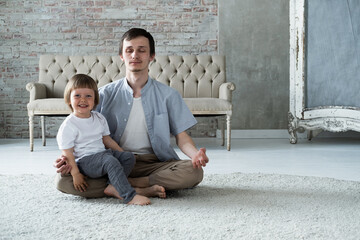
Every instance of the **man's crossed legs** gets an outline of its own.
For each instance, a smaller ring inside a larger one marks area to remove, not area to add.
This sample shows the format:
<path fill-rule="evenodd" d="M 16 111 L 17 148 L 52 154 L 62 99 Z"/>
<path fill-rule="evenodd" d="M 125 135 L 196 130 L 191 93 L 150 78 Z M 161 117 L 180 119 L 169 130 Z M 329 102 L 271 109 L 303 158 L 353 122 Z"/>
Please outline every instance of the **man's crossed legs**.
<path fill-rule="evenodd" d="M 129 182 L 135 189 L 138 194 L 149 197 L 155 197 L 166 198 L 165 190 L 177 190 L 195 187 L 197 185 L 203 180 L 203 170 L 193 167 L 191 160 L 171 160 L 164 162 L 160 162 L 154 154 L 146 154 L 142 155 L 136 155 L 136 163 L 128 178 Z M 108 181 L 107 177 L 97 178 L 98 179 L 87 178 L 88 187 L 86 191 L 84 192 L 77 191 L 73 186 L 73 181 L 71 175 L 62 175 L 58 173 L 55 179 L 55 183 L 58 190 L 65 193 L 90 198 L 104 197 L 108 195 L 112 195 L 111 188 L 108 188 Z M 107 192 L 104 192 L 107 187 Z"/>

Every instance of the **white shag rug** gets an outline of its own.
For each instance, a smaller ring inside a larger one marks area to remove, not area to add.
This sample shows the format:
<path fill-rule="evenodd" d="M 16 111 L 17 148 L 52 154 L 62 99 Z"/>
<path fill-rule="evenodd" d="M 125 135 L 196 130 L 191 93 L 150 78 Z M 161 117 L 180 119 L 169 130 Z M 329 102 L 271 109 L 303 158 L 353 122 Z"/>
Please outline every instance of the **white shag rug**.
<path fill-rule="evenodd" d="M 178 239 L 282 239 L 360 239 L 360 182 L 346 181 L 324 178 L 268 174 L 250 174 L 237 173 L 222 175 L 206 175 L 202 183 L 197 188 L 170 193 L 167 199 L 152 198 L 152 206 L 130 206 L 119 203 L 119 200 L 111 198 L 89 199 L 63 194 L 54 188 L 54 176 L 44 175 L 22 175 L 18 176 L 0 175 L 0 239 L 169 239 L 173 240 Z"/>

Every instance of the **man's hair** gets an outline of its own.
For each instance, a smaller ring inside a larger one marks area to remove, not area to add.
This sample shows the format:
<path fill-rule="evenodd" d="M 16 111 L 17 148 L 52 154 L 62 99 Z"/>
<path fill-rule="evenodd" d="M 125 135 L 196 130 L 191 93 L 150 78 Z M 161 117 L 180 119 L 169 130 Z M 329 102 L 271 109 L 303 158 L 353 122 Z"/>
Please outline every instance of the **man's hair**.
<path fill-rule="evenodd" d="M 124 40 L 130 41 L 131 40 L 141 36 L 145 37 L 149 40 L 150 50 L 150 56 L 156 55 L 155 54 L 155 43 L 154 39 L 150 33 L 144 29 L 140 28 L 133 28 L 124 33 L 124 34 L 121 39 L 119 51 L 119 55 L 122 55 L 123 45 Z"/>
<path fill-rule="evenodd" d="M 73 112 L 73 109 L 71 105 L 71 92 L 76 89 L 81 88 L 88 88 L 94 90 L 95 96 L 94 102 L 94 106 L 93 108 L 95 109 L 99 102 L 99 94 L 97 85 L 95 81 L 90 76 L 83 74 L 75 74 L 69 81 L 66 86 L 64 93 L 64 98 L 65 102 L 71 109 Z"/>

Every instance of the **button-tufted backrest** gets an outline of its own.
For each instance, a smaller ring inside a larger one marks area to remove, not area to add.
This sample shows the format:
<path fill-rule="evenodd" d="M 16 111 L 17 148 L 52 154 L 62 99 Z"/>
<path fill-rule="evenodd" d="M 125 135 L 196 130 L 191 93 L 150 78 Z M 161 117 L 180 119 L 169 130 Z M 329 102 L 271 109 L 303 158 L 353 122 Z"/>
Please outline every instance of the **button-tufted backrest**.
<path fill-rule="evenodd" d="M 219 86 L 226 81 L 225 70 L 225 57 L 216 55 L 202 55 L 198 56 L 192 55 L 186 56 L 156 56 L 155 60 L 149 64 L 149 76 L 154 79 L 170 86 L 178 90 L 181 95 L 185 98 L 208 97 L 219 98 Z M 69 79 L 74 75 L 78 73 L 88 74 L 96 81 L 99 87 L 120 79 L 125 76 L 125 66 L 119 56 L 74 56 L 52 55 L 41 55 L 39 63 L 39 82 L 45 84 L 47 91 L 47 97 L 52 98 L 62 98 L 65 87 Z"/>

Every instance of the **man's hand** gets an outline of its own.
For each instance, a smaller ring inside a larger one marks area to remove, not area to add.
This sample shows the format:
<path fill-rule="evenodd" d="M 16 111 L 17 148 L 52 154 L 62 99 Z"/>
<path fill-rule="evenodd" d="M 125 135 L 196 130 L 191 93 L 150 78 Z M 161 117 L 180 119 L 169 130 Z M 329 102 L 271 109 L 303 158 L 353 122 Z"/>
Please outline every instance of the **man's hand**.
<path fill-rule="evenodd" d="M 62 175 L 69 174 L 71 170 L 71 168 L 70 164 L 67 163 L 67 159 L 63 154 L 60 158 L 56 159 L 53 165 L 56 169 L 57 167 L 57 173 L 61 173 Z"/>
<path fill-rule="evenodd" d="M 85 180 L 86 177 L 82 174 L 79 172 L 74 174 L 73 175 L 73 184 L 75 189 L 81 192 L 85 192 L 87 187 L 88 187 L 88 185 Z"/>
<path fill-rule="evenodd" d="M 192 163 L 194 168 L 198 168 L 205 167 L 209 160 L 206 154 L 206 149 L 204 148 L 200 148 L 200 149 L 192 159 Z"/>

